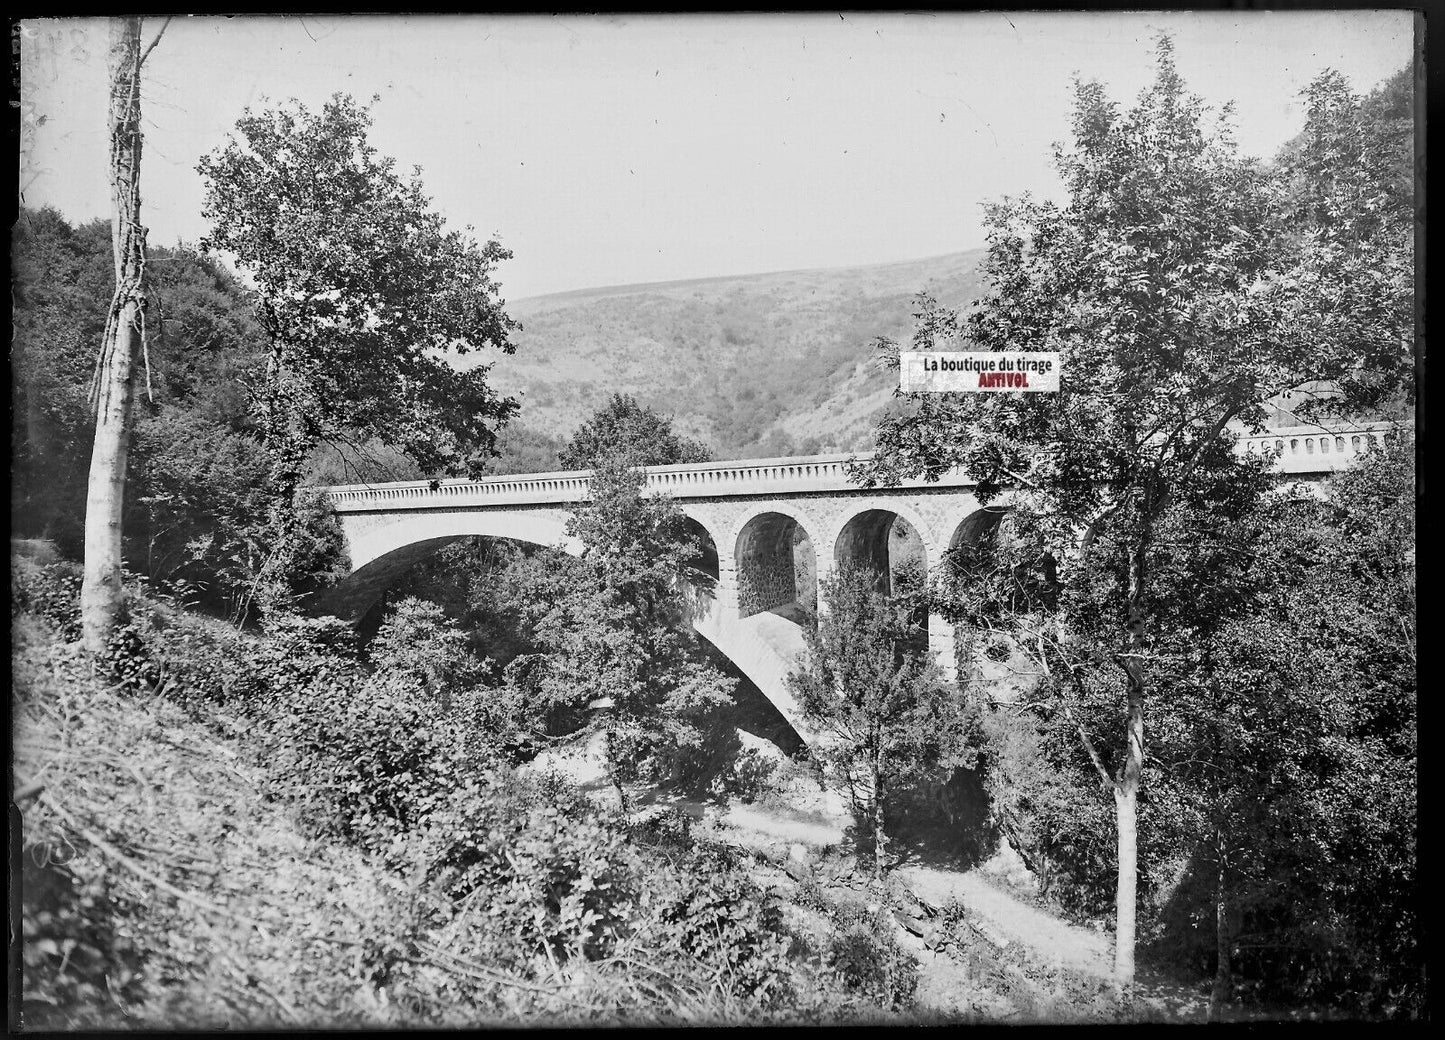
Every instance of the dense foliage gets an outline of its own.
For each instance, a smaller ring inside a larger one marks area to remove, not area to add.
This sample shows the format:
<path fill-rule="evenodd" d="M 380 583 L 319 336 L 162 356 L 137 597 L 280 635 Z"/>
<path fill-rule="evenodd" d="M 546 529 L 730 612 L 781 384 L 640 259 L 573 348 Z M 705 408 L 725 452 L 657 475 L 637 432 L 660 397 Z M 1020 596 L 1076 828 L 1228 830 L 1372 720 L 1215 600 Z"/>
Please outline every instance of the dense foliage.
<path fill-rule="evenodd" d="M 161 582 L 183 583 L 208 607 L 238 620 L 248 615 L 259 578 L 276 548 L 265 535 L 265 520 L 273 501 L 264 478 L 274 461 L 259 439 L 247 388 L 262 366 L 261 333 L 250 314 L 243 288 L 225 266 L 186 247 L 152 247 L 147 259 L 147 345 L 140 373 L 124 515 L 125 557 L 128 568 Z M 14 381 L 12 529 L 17 536 L 50 537 L 67 556 L 80 556 L 92 419 L 85 399 L 110 295 L 109 224 L 100 220 L 73 229 L 55 210 L 21 211 L 13 244 L 13 281 L 17 301 L 11 368 Z M 291 570 L 281 578 L 292 593 L 303 594 L 334 576 L 340 535 L 313 499 L 295 501 L 296 546 Z"/>
<path fill-rule="evenodd" d="M 1336 714 L 1309 708 L 1330 684 L 1397 720 L 1414 687 L 1399 670 L 1387 693 L 1348 665 L 1353 638 L 1319 616 L 1311 639 L 1293 638 L 1292 609 L 1262 610 L 1324 580 L 1340 613 L 1358 618 L 1367 594 L 1331 573 L 1336 561 L 1296 546 L 1297 571 L 1266 560 L 1284 520 L 1262 461 L 1232 451 L 1239 430 L 1260 427 L 1271 394 L 1304 386 L 1318 394 L 1298 414 L 1362 415 L 1413 396 L 1412 202 L 1399 181 L 1399 134 L 1330 73 L 1310 85 L 1306 130 L 1273 167 L 1238 156 L 1228 127 L 1185 91 L 1163 38 L 1154 83 L 1125 111 L 1092 83 L 1077 85 L 1072 147 L 1057 150 L 1067 201 L 1008 200 L 990 210 L 989 291 L 965 316 L 921 297 L 913 348 L 924 350 L 966 339 L 974 349 L 1060 351 L 1066 375 L 1059 393 L 923 395 L 879 427 L 879 454 L 863 476 L 881 480 L 960 464 L 979 478 L 980 499 L 1011 509 L 990 535 L 960 547 L 939 578 L 939 605 L 996 661 L 1015 657 L 1042 677 L 1036 690 L 998 711 L 992 773 L 1007 828 L 1037 861 L 1057 868 L 1062 894 L 1095 915 L 1114 903 L 1118 980 L 1132 981 L 1137 886 L 1143 886 L 1147 930 L 1157 923 L 1146 900 L 1189 875 L 1191 929 L 1208 923 L 1218 1003 L 1230 995 L 1232 961 L 1248 965 L 1255 984 L 1374 1005 L 1381 990 L 1303 936 L 1285 901 L 1321 885 L 1337 939 L 1345 904 L 1380 885 L 1394 893 L 1410 856 L 1332 889 L 1332 869 L 1284 880 L 1301 848 L 1332 849 L 1336 823 L 1321 820 L 1307 842 L 1283 818 L 1308 828 L 1317 786 L 1368 782 L 1406 768 L 1398 729 L 1382 749 Z M 1389 797 L 1349 827 L 1399 840 L 1402 816 Z M 1197 900 L 1206 892 L 1213 912 L 1204 923 Z M 1402 932 L 1392 939 L 1408 962 L 1410 943 Z M 1114 850 L 1098 840 L 1113 829 Z"/>
<path fill-rule="evenodd" d="M 908 1006 L 908 956 L 853 929 L 818 946 L 785 927 L 775 901 L 748 877 L 733 853 L 688 840 L 685 829 L 640 822 L 598 807 L 560 779 L 521 776 L 469 740 L 465 706 L 441 704 L 436 674 L 421 682 L 406 634 L 435 639 L 432 611 L 414 602 L 388 619 L 387 635 L 363 662 L 350 631 L 330 620 L 290 619 L 260 637 L 209 624 L 133 587 L 129 625 L 115 643 L 106 690 L 90 694 L 91 707 L 114 725 L 139 726 L 141 713 L 169 704 L 166 731 L 241 741 L 247 767 L 265 780 L 258 793 L 244 772 L 234 816 L 222 820 L 213 810 L 227 763 L 218 763 L 206 793 L 174 775 L 169 798 L 127 789 L 123 800 L 89 801 L 91 759 L 63 760 L 73 775 L 30 816 L 26 1025 L 113 1027 L 123 1022 L 229 1024 L 457 1026 L 482 1022 L 819 1022 Z M 283 908 L 259 889 L 228 899 L 217 886 L 192 895 L 211 874 L 186 871 L 190 832 L 178 829 L 157 859 L 156 807 L 209 794 L 212 810 L 170 822 L 205 831 L 206 851 L 226 855 L 228 832 L 244 842 L 276 804 L 316 839 L 300 873 L 298 851 L 265 839 L 275 858 L 265 866 L 289 894 Z M 16 615 L 73 628 L 78 621 L 76 568 L 66 563 L 37 566 L 21 562 L 11 580 Z M 70 706 L 88 679 L 69 671 L 46 644 L 50 667 L 21 669 L 20 700 L 28 715 L 51 712 L 41 693 Z M 346 846 L 361 851 L 343 892 L 311 906 L 326 878 L 311 875 Z M 74 888 L 45 850 L 62 847 L 85 867 L 86 884 Z M 157 738 L 141 733 L 132 769 L 153 769 Z M 77 715 L 69 739 L 82 747 L 105 735 Z M 247 937 L 244 945 L 210 931 L 229 912 Z M 308 951 L 299 985 L 280 974 L 301 950 Z M 241 954 L 263 976 L 227 977 Z M 224 971 L 188 981 L 220 955 Z M 296 921 L 300 900 L 315 917 Z M 210 935 L 209 958 L 196 952 Z M 254 931 L 252 913 L 270 923 Z M 214 743 L 198 758 L 216 759 Z"/>
<path fill-rule="evenodd" d="M 977 737 L 955 687 L 944 681 L 938 666 L 928 652 L 915 596 L 903 589 L 887 592 L 879 575 L 864 568 L 845 568 L 820 582 L 820 593 L 826 608 L 805 628 L 806 657 L 788 679 L 804 717 L 820 734 L 813 755 L 848 796 L 859 826 L 859 845 L 871 844 L 875 878 L 886 870 L 888 835 L 885 806 L 897 787 L 933 769 L 974 766 Z"/>
<path fill-rule="evenodd" d="M 304 478 L 308 460 L 320 443 L 375 439 L 413 460 L 426 474 L 480 474 L 494 449 L 496 429 L 511 417 L 518 405 L 489 386 L 486 363 L 461 372 L 447 357 L 490 349 L 510 354 L 515 348 L 507 338 L 517 326 L 504 311 L 492 271 L 511 254 L 494 240 L 480 246 L 464 232 L 449 231 L 422 190 L 419 169 L 406 179 L 369 144 L 370 112 L 347 95 L 335 95 L 315 114 L 296 102 L 260 113 L 245 112 L 233 137 L 197 165 L 207 184 L 204 214 L 212 226 L 202 250 L 228 253 L 255 283 L 254 318 L 264 337 L 263 367 L 252 384 L 252 405 L 269 460 L 266 579 L 257 590 L 265 607 L 285 606 L 284 578 L 306 552 L 306 536 L 293 528 L 291 501 Z"/>
<path fill-rule="evenodd" d="M 560 460 L 567 469 L 593 468 L 606 458 L 622 458 L 634 466 L 666 465 L 709 461 L 710 455 L 705 444 L 676 434 L 669 418 L 641 406 L 632 395 L 613 394 L 607 404 L 578 428 L 560 454 Z"/>
<path fill-rule="evenodd" d="M 707 577 L 691 566 L 701 550 L 681 511 L 667 499 L 644 496 L 642 474 L 617 457 L 608 457 L 592 472 L 589 501 L 569 519 L 567 532 L 582 544 L 579 557 L 545 557 L 546 565 L 534 568 L 519 611 L 543 651 L 512 663 L 526 672 L 526 686 L 541 703 L 598 709 L 595 725 L 605 736 L 610 776 L 620 795 L 625 785 L 647 774 L 706 784 L 705 770 L 719 746 L 707 740 L 716 708 L 731 701 L 731 683 L 703 659 L 690 623 L 695 597 L 707 594 Z"/>
<path fill-rule="evenodd" d="M 516 402 L 498 397 L 486 381 L 486 364 L 459 373 L 439 353 L 513 349 L 508 338 L 517 325 L 503 311 L 491 273 L 510 253 L 494 240 L 480 246 L 463 232 L 447 231 L 422 190 L 418 171 L 403 179 L 393 159 L 380 157 L 368 142 L 370 110 L 339 94 L 314 113 L 295 103 L 240 118 L 236 135 L 197 166 L 208 184 L 204 214 L 213 226 L 202 248 L 227 252 L 254 280 L 257 292 L 256 319 L 266 338 L 265 384 L 259 398 L 260 426 L 294 477 L 315 442 L 346 430 L 379 437 L 411 456 L 428 472 L 459 472 L 479 465 L 492 448 L 495 425 L 515 412 Z"/>

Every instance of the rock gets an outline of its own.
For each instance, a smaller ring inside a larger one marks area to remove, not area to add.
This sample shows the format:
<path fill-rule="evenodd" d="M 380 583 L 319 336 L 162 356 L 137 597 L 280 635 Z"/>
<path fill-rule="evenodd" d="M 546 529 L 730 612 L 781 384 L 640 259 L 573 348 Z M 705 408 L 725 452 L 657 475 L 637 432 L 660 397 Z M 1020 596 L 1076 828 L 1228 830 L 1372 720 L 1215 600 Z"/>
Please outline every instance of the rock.
<path fill-rule="evenodd" d="M 803 843 L 792 843 L 789 848 L 789 860 L 807 866 L 812 867 L 813 863 L 813 858 L 808 848 Z"/>
<path fill-rule="evenodd" d="M 921 919 L 914 917 L 903 911 L 896 908 L 892 910 L 892 915 L 899 925 L 915 936 L 922 937 L 926 928 L 925 924 Z"/>

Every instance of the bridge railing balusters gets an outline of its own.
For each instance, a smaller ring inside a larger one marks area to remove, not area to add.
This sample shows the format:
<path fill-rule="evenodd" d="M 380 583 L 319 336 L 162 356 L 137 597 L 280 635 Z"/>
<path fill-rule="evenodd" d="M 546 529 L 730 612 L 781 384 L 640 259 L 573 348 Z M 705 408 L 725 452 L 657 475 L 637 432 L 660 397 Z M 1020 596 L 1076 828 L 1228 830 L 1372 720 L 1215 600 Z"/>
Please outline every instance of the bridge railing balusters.
<path fill-rule="evenodd" d="M 394 484 L 337 486 L 324 489 L 334 507 L 349 512 L 406 509 L 454 508 L 472 505 L 503 506 L 513 504 L 573 503 L 586 499 L 589 473 L 572 471 L 448 481 L 433 488 L 428 480 Z M 850 459 L 867 460 L 868 453 L 778 459 L 714 462 L 647 468 L 647 487 L 685 497 L 722 495 L 775 494 L 788 491 L 791 484 L 805 491 L 851 490 L 845 466 Z M 1278 471 L 1290 473 L 1325 473 L 1345 467 L 1358 456 L 1389 441 L 1389 424 L 1372 424 L 1333 430 L 1314 427 L 1283 428 L 1240 438 L 1240 452 L 1274 454 Z M 957 466 L 943 476 L 936 486 L 967 486 L 972 483 Z M 923 480 L 905 481 L 904 487 L 928 486 Z"/>

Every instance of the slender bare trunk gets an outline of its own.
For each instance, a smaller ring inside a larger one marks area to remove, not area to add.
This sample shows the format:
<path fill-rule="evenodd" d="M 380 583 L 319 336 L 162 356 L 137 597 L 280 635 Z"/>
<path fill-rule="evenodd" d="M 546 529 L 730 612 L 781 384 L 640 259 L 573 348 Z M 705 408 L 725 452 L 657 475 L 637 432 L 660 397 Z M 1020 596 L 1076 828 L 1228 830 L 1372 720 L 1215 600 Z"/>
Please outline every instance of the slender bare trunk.
<path fill-rule="evenodd" d="M 1137 790 L 1127 790 L 1121 785 L 1115 789 L 1118 863 L 1116 890 L 1115 967 L 1115 985 L 1121 993 L 1127 995 L 1133 987 L 1135 972 L 1137 858 Z"/>
<path fill-rule="evenodd" d="M 624 815 L 630 811 L 628 797 L 623 783 L 621 779 L 613 730 L 609 727 L 605 732 L 605 753 L 609 778 L 618 796 L 620 810 Z"/>
<path fill-rule="evenodd" d="M 140 224 L 139 172 L 141 159 L 140 84 L 140 17 L 111 20 L 109 124 L 113 207 L 112 226 L 116 285 L 96 373 L 96 428 L 88 486 L 85 532 L 85 564 L 81 598 L 83 647 L 92 654 L 102 651 L 118 622 L 121 606 L 122 512 L 134 390 L 134 355 L 140 336 L 145 230 Z"/>
<path fill-rule="evenodd" d="M 1136 911 L 1137 903 L 1137 811 L 1144 750 L 1144 708 L 1146 684 L 1143 656 L 1145 648 L 1144 551 L 1142 539 L 1131 553 L 1129 562 L 1128 619 L 1128 650 L 1123 659 L 1127 680 L 1127 754 L 1115 784 L 1118 858 L 1118 873 L 1116 891 L 1115 984 L 1123 995 L 1131 994 L 1135 979 Z"/>
<path fill-rule="evenodd" d="M 874 849 L 875 853 L 874 878 L 881 880 L 883 873 L 883 868 L 886 845 L 886 839 L 884 833 L 884 774 L 883 763 L 875 756 L 873 770 L 874 830 Z"/>
<path fill-rule="evenodd" d="M 1229 923 L 1228 893 L 1223 835 L 1216 833 L 1216 882 L 1215 901 L 1216 935 L 1216 970 L 1209 1005 L 1209 1021 L 1218 1021 L 1231 996 L 1232 984 L 1232 946 Z"/>

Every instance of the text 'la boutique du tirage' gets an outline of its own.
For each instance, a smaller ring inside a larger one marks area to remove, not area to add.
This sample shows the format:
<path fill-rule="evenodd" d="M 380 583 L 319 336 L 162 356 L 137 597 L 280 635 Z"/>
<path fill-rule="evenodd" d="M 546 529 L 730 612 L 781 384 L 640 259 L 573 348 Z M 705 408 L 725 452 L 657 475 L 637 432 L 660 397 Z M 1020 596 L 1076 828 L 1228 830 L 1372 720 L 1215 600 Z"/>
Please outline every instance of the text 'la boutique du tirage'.
<path fill-rule="evenodd" d="M 900 353 L 900 389 L 904 392 L 969 392 L 994 390 L 1007 391 L 1055 392 L 1059 389 L 1061 370 L 1060 354 L 1056 352 L 970 352 L 911 351 Z"/>

